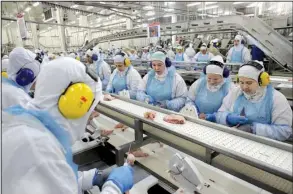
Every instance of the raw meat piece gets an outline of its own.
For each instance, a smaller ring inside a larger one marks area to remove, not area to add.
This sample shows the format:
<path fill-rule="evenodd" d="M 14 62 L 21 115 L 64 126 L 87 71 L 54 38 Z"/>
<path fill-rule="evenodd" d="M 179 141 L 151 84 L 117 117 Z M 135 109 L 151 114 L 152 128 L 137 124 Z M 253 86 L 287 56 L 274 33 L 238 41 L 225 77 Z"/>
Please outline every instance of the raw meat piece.
<path fill-rule="evenodd" d="M 112 95 L 106 94 L 104 96 L 104 101 L 111 101 L 115 99 L 117 98 L 110 96 Z"/>
<path fill-rule="evenodd" d="M 174 124 L 184 124 L 185 122 L 185 118 L 183 116 L 171 114 L 172 115 L 169 115 L 165 116 L 163 120 L 166 122 Z"/>
<path fill-rule="evenodd" d="M 113 128 L 117 129 L 121 129 L 122 131 L 123 132 L 129 127 L 121 123 L 119 123 Z"/>
<path fill-rule="evenodd" d="M 151 119 L 149 120 L 154 120 L 154 119 L 156 116 L 156 112 L 152 111 L 148 111 L 144 113 L 144 118 Z"/>

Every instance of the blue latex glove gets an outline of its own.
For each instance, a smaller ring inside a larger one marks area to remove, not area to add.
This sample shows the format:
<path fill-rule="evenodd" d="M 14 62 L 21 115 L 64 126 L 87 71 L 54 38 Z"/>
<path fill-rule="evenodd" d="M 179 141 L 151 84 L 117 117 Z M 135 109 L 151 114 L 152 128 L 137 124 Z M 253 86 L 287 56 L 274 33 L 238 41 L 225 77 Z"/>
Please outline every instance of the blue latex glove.
<path fill-rule="evenodd" d="M 147 95 L 145 98 L 145 102 L 147 102 L 149 104 L 154 104 L 155 101 L 154 100 L 151 96 Z"/>
<path fill-rule="evenodd" d="M 157 103 L 159 107 L 163 108 L 167 108 L 167 101 L 160 101 Z"/>
<path fill-rule="evenodd" d="M 129 165 L 125 165 L 127 166 L 122 166 L 114 169 L 110 174 L 107 180 L 107 181 L 111 181 L 120 189 L 122 193 L 124 193 L 132 188 L 134 183 L 133 182 L 133 170 L 131 166 Z"/>
<path fill-rule="evenodd" d="M 244 124 L 246 125 L 242 125 L 238 127 L 237 128 L 237 129 L 245 132 L 252 133 L 252 125 L 250 124 Z"/>
<path fill-rule="evenodd" d="M 211 114 L 206 114 L 206 116 L 205 120 L 212 122 L 216 122 L 216 117 L 215 113 Z"/>
<path fill-rule="evenodd" d="M 246 124 L 248 123 L 248 119 L 246 117 L 242 116 L 241 116 L 238 114 L 233 113 L 229 113 L 227 116 L 226 120 L 229 125 L 231 126 L 235 126 L 239 124 L 241 125 Z"/>

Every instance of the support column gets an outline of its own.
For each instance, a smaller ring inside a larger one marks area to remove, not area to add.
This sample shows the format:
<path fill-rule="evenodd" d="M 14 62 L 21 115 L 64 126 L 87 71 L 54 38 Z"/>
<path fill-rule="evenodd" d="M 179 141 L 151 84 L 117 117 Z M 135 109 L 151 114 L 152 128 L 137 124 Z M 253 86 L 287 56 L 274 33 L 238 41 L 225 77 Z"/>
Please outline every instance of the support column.
<path fill-rule="evenodd" d="M 171 23 L 176 23 L 177 21 L 177 16 L 176 15 L 172 15 L 171 19 Z M 172 35 L 172 45 L 174 46 L 176 42 L 176 35 Z"/>
<path fill-rule="evenodd" d="M 37 24 L 31 23 L 30 26 L 31 24 L 32 38 L 32 42 L 35 49 L 39 48 L 39 44 L 37 30 Z"/>
<path fill-rule="evenodd" d="M 65 31 L 64 26 L 58 26 L 58 31 L 60 39 L 61 48 L 62 52 L 64 52 L 68 49 L 66 47 L 65 36 Z M 61 8 L 57 8 L 56 15 L 58 24 L 63 24 L 63 10 Z"/>

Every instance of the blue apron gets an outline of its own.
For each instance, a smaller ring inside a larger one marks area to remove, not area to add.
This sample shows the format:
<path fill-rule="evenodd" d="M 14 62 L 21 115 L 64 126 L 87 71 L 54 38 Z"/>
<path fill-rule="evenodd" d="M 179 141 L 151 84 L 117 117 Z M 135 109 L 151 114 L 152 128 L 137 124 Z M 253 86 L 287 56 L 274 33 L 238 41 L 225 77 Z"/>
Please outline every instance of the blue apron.
<path fill-rule="evenodd" d="M 184 61 L 184 58 L 183 53 L 179 54 L 177 53 L 175 56 L 175 61 Z"/>
<path fill-rule="evenodd" d="M 256 122 L 264 124 L 271 124 L 272 113 L 273 103 L 273 89 L 271 85 L 269 85 L 268 84 L 266 93 L 264 99 L 263 99 L 259 102 L 254 103 L 249 101 L 245 98 L 244 94 L 241 94 L 236 100 L 234 106 L 234 112 L 240 114 L 244 112 L 245 116 L 249 119 L 249 123 Z"/>
<path fill-rule="evenodd" d="M 68 132 L 63 129 L 48 112 L 44 111 L 30 110 L 25 109 L 19 105 L 15 105 L 17 106 L 12 106 L 4 110 L 5 111 L 10 114 L 15 115 L 27 114 L 32 116 L 39 120 L 55 137 L 59 142 L 61 144 L 65 151 L 65 157 L 68 164 L 72 169 L 77 179 L 78 177 L 77 175 L 78 167 L 73 161 L 73 156 Z"/>
<path fill-rule="evenodd" d="M 209 62 L 210 60 L 209 55 L 207 52 L 204 56 L 202 53 L 199 53 L 197 60 L 197 62 Z"/>
<path fill-rule="evenodd" d="M 24 88 L 16 83 L 16 82 L 10 79 L 2 77 L 2 84 L 5 83 L 7 83 L 8 84 L 16 87 L 24 90 Z"/>
<path fill-rule="evenodd" d="M 196 95 L 195 102 L 196 106 L 198 107 L 199 113 L 211 114 L 218 111 L 219 108 L 221 107 L 223 99 L 227 94 L 229 91 L 230 81 L 227 80 L 229 79 L 224 79 L 224 83 L 220 89 L 218 91 L 212 92 L 211 91 L 207 89 L 207 82 L 206 75 L 199 80 L 200 82 L 200 84 L 196 91 Z"/>
<path fill-rule="evenodd" d="M 156 103 L 161 101 L 170 100 L 172 99 L 172 93 L 173 81 L 176 70 L 175 68 L 168 68 L 168 73 L 164 81 L 161 81 L 155 78 L 155 71 L 153 70 L 152 69 L 148 75 L 148 78 L 146 90 L 147 95 L 149 95 L 153 98 Z"/>
<path fill-rule="evenodd" d="M 127 77 L 128 71 L 133 67 L 129 67 L 126 71 L 125 75 L 121 76 L 117 74 L 119 73 L 117 71 L 112 81 L 113 93 L 118 94 L 118 92 L 125 90 L 128 90 L 127 85 Z"/>
<path fill-rule="evenodd" d="M 243 63 L 242 57 L 242 53 L 244 48 L 244 45 L 240 51 L 236 51 L 234 47 L 233 46 L 231 57 L 231 63 Z"/>

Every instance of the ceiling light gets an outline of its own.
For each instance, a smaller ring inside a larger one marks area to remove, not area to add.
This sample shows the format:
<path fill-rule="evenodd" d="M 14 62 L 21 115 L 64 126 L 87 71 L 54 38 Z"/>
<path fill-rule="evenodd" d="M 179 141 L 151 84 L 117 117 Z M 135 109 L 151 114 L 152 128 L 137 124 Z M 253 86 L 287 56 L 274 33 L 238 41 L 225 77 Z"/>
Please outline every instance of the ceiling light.
<path fill-rule="evenodd" d="M 76 8 L 80 5 L 74 4 L 76 5 L 73 5 L 69 8 Z"/>
<path fill-rule="evenodd" d="M 242 4 L 247 2 L 235 2 L 232 4 Z"/>
<path fill-rule="evenodd" d="M 229 11 L 225 11 L 224 14 L 225 15 L 230 15 L 230 12 Z"/>
<path fill-rule="evenodd" d="M 138 20 L 137 21 L 137 22 L 141 22 L 143 20 L 140 19 Z"/>
<path fill-rule="evenodd" d="M 37 2 L 34 2 L 36 3 L 33 3 L 34 8 L 35 7 L 39 5 L 41 3 Z"/>
<path fill-rule="evenodd" d="M 29 7 L 28 7 L 24 10 L 27 12 L 28 12 L 32 9 Z"/>
<path fill-rule="evenodd" d="M 202 8 L 198 9 L 198 11 L 211 9 L 218 8 L 218 5 L 214 5 L 216 6 L 205 7 L 207 8 Z"/>
<path fill-rule="evenodd" d="M 198 16 L 206 16 L 208 14 L 205 13 L 203 14 L 198 14 Z"/>
<path fill-rule="evenodd" d="M 94 14 L 92 13 L 91 13 L 86 16 L 92 16 Z"/>
<path fill-rule="evenodd" d="M 167 9 L 163 9 L 167 12 L 170 12 L 175 10 L 173 8 L 169 8 Z"/>
<path fill-rule="evenodd" d="M 202 3 L 200 2 L 197 2 L 193 3 L 187 4 L 188 7 L 193 6 L 200 5 Z"/>
<path fill-rule="evenodd" d="M 150 18 L 147 20 L 154 20 L 156 18 L 154 17 Z"/>
<path fill-rule="evenodd" d="M 171 17 L 173 15 L 167 14 L 162 17 Z"/>
<path fill-rule="evenodd" d="M 153 10 L 155 8 L 152 6 L 144 6 L 143 9 L 146 10 Z"/>
<path fill-rule="evenodd" d="M 144 24 L 143 22 L 142 27 L 147 27 L 149 25 L 145 23 Z"/>
<path fill-rule="evenodd" d="M 245 16 L 249 17 L 254 16 L 254 14 L 246 14 Z"/>
<path fill-rule="evenodd" d="M 146 16 L 151 16 L 155 15 L 155 12 L 151 11 L 150 11 L 146 13 Z"/>
<path fill-rule="evenodd" d="M 10 23 L 13 23 L 15 21 L 10 21 Z"/>
<path fill-rule="evenodd" d="M 216 4 L 218 2 L 205 2 L 206 5 Z"/>
<path fill-rule="evenodd" d="M 257 5 L 256 1 L 255 3 L 249 4 L 251 5 L 245 6 L 248 8 L 252 7 L 256 7 Z"/>
<path fill-rule="evenodd" d="M 104 2 L 98 2 L 101 4 L 107 4 Z"/>
<path fill-rule="evenodd" d="M 88 10 L 93 9 L 93 6 L 90 6 L 86 8 Z"/>

